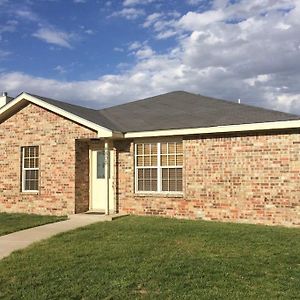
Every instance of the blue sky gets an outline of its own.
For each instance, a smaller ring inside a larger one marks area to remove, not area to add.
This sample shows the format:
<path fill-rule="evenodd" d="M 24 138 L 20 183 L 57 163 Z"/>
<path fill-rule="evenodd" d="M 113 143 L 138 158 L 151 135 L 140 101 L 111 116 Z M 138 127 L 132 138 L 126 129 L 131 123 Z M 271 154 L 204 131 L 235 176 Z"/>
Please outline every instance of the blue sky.
<path fill-rule="evenodd" d="M 242 102 L 286 111 L 300 112 L 300 5 L 298 0 L 175 0 L 171 1 L 155 0 L 38 0 L 0 0 L 0 89 L 14 96 L 24 90 L 34 93 L 92 107 L 102 107 L 176 90 L 186 90 L 192 92 L 236 101 L 240 98 Z"/>

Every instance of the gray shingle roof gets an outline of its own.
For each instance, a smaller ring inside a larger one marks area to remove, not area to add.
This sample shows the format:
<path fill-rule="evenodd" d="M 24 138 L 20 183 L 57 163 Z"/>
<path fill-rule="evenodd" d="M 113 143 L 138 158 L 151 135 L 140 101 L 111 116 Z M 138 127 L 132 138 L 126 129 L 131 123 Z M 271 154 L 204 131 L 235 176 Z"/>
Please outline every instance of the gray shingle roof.
<path fill-rule="evenodd" d="M 177 91 L 141 100 L 100 110 L 102 114 L 109 119 L 114 121 L 122 132 L 129 132 L 172 129 L 195 128 L 253 123 L 276 121 L 282 121 L 300 119 L 300 116 L 237 103 L 228 101 L 211 98 L 182 91 Z"/>
<path fill-rule="evenodd" d="M 299 120 L 300 116 L 281 112 L 218 99 L 211 98 L 182 91 L 177 91 L 149 98 L 107 108 L 99 110 L 91 109 L 35 95 L 31 95 L 41 100 L 58 107 L 101 126 L 115 131 L 130 132 L 173 129 L 196 128 L 229 125 L 256 123 L 278 121 Z"/>
<path fill-rule="evenodd" d="M 96 124 L 109 129 L 118 131 L 118 128 L 101 113 L 101 111 L 88 108 L 77 105 L 74 105 L 69 103 L 56 100 L 49 98 L 44 97 L 28 93 L 26 93 L 45 102 L 55 106 L 75 115 L 92 122 Z"/>

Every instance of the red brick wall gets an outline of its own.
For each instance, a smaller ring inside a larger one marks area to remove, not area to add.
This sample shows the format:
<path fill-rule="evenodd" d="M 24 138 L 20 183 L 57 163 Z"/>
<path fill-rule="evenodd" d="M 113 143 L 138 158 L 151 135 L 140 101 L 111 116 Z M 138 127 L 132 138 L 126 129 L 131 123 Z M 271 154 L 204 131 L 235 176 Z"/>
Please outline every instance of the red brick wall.
<path fill-rule="evenodd" d="M 257 135 L 251 135 L 219 137 L 197 137 L 183 140 L 185 157 L 184 162 L 184 191 L 182 196 L 143 195 L 141 196 L 134 194 L 134 167 L 133 142 L 123 142 L 119 144 L 118 163 L 119 167 L 118 182 L 119 189 L 118 196 L 120 211 L 143 215 L 158 215 L 185 218 L 253 223 L 285 225 L 287 226 L 300 225 L 300 133 L 279 133 L 270 135 L 261 133 Z"/>
<path fill-rule="evenodd" d="M 80 211 L 85 209 L 88 202 L 88 188 L 85 176 L 88 171 L 82 172 L 87 164 L 88 157 L 85 156 L 87 152 L 85 143 L 75 145 L 75 140 L 81 138 L 93 138 L 97 135 L 90 130 L 37 106 L 33 104 L 29 104 L 18 112 L 5 121 L 0 124 L 0 151 L 1 155 L 0 164 L 0 211 L 13 212 L 24 212 L 44 214 L 69 214 L 75 212 L 75 188 L 78 194 L 76 201 L 77 203 L 76 210 Z M 20 147 L 34 145 L 40 146 L 40 190 L 38 194 L 21 193 L 20 189 L 20 160 L 21 158 Z M 75 163 L 76 158 L 83 163 L 82 167 Z M 78 172 L 76 177 L 75 167 Z"/>
<path fill-rule="evenodd" d="M 89 167 L 90 169 L 89 162 L 89 142 L 85 141 L 77 140 L 75 147 L 76 148 L 75 167 L 75 213 L 80 213 L 88 211 L 89 207 Z"/>

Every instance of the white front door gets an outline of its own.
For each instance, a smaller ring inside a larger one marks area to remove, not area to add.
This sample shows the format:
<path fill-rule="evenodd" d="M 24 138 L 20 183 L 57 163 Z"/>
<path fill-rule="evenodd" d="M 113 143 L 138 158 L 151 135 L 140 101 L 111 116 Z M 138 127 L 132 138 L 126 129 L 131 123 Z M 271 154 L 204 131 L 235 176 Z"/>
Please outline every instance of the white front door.
<path fill-rule="evenodd" d="M 106 173 L 105 154 L 105 150 L 91 150 L 91 193 L 90 210 L 94 210 L 101 211 L 105 212 L 107 208 L 107 182 Z"/>
<path fill-rule="evenodd" d="M 90 210 L 98 211 L 107 213 L 111 213 L 115 212 L 114 189 L 113 190 L 114 168 L 114 151 L 107 148 L 106 153 L 104 148 L 92 148 L 90 151 Z"/>

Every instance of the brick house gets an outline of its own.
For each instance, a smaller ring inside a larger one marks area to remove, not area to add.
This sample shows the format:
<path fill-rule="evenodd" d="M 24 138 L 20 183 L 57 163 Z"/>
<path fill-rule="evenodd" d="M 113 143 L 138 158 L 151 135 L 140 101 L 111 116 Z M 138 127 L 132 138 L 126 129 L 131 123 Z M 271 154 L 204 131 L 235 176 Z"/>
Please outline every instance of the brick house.
<path fill-rule="evenodd" d="M 185 92 L 174 92 L 99 110 L 90 109 L 26 93 L 22 93 L 13 100 L 4 94 L 0 99 L 0 211 L 63 215 L 92 211 L 108 213 L 123 212 L 141 215 L 157 215 L 184 218 L 296 226 L 300 226 L 300 117 L 294 115 L 196 95 Z"/>

